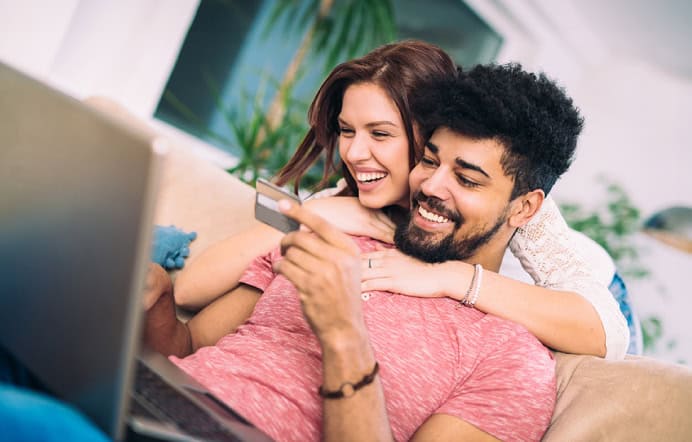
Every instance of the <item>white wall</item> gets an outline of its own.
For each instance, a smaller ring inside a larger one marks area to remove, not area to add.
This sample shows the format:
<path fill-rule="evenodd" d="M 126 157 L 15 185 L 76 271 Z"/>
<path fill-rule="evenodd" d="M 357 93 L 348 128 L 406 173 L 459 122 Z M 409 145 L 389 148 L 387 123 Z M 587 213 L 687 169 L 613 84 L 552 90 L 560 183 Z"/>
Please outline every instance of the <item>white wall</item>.
<path fill-rule="evenodd" d="M 200 0 L 0 0 L 0 59 L 49 83 L 78 98 L 99 94 L 116 98 L 137 115 L 152 116 Z"/>
<path fill-rule="evenodd" d="M 637 60 L 613 58 L 607 62 L 584 71 L 581 80 L 575 84 L 575 95 L 586 119 L 585 127 L 575 163 L 556 188 L 556 198 L 578 202 L 588 207 L 603 201 L 603 187 L 595 185 L 598 174 L 623 186 L 645 218 L 659 210 L 674 205 L 692 206 L 692 139 L 688 134 L 692 116 L 692 81 Z M 687 271 L 692 270 L 692 254 L 685 254 L 641 235 L 638 242 L 646 252 L 640 261 L 652 271 L 652 277 L 644 281 L 628 280 L 635 305 L 643 318 L 654 314 L 663 320 L 664 336 L 655 355 L 673 361 L 685 360 L 692 365 L 692 327 L 688 318 L 692 308 Z M 672 340 L 678 344 L 669 350 L 666 344 Z"/>

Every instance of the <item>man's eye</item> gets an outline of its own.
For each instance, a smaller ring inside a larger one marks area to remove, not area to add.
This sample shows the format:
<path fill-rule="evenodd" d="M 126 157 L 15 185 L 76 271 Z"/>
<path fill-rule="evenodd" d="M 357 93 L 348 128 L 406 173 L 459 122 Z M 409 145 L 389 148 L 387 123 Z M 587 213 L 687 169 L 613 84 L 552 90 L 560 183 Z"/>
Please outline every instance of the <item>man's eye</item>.
<path fill-rule="evenodd" d="M 433 160 L 427 157 L 423 157 L 422 159 L 421 157 L 420 163 L 426 166 L 434 166 L 434 164 L 435 164 Z"/>
<path fill-rule="evenodd" d="M 479 186 L 479 184 L 473 181 L 469 180 L 463 176 L 461 175 L 457 175 L 457 177 L 460 183 L 464 186 L 472 188 Z"/>

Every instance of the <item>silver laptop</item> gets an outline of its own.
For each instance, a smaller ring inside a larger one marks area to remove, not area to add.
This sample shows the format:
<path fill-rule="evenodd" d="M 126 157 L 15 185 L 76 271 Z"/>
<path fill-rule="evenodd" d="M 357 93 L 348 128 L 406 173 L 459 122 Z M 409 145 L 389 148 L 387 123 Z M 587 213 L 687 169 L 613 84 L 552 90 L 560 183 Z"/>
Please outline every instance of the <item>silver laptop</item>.
<path fill-rule="evenodd" d="M 110 118 L 0 62 L 0 346 L 13 355 L 50 392 L 77 407 L 115 441 L 149 435 L 172 439 L 239 440 L 269 440 L 265 435 L 219 401 L 163 357 L 149 352 L 138 353 L 142 311 L 140 297 L 148 261 L 156 188 L 164 150 L 146 134 Z M 182 417 L 196 421 L 178 421 Z"/>

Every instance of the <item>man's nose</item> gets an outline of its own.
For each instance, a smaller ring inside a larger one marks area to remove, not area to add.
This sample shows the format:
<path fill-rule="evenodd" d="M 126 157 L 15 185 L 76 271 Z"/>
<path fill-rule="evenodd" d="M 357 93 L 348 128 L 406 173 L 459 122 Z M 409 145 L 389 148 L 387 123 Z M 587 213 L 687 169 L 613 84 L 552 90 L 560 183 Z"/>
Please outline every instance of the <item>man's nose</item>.
<path fill-rule="evenodd" d="M 346 155 L 346 159 L 351 163 L 361 162 L 370 158 L 372 155 L 369 142 L 366 136 L 361 134 L 356 133 L 352 139 L 351 139 L 349 147 Z"/>
<path fill-rule="evenodd" d="M 448 178 L 443 168 L 437 168 L 434 172 L 423 180 L 420 187 L 421 191 L 426 195 L 431 197 L 435 197 L 443 201 L 447 199 L 449 195 Z"/>

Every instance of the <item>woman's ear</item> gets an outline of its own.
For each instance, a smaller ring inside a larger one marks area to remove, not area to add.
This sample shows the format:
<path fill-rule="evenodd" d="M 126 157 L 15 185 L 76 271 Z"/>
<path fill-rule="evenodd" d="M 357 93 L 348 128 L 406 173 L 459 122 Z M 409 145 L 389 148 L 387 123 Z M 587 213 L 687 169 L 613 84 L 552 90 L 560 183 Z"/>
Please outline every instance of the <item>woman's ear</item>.
<path fill-rule="evenodd" d="M 516 228 L 521 227 L 527 223 L 539 210 L 545 198 L 543 190 L 537 189 L 517 197 L 513 203 L 513 209 L 508 221 L 511 227 Z"/>

